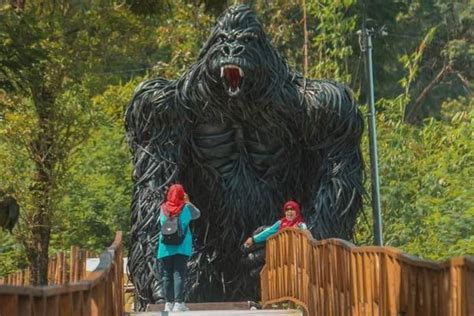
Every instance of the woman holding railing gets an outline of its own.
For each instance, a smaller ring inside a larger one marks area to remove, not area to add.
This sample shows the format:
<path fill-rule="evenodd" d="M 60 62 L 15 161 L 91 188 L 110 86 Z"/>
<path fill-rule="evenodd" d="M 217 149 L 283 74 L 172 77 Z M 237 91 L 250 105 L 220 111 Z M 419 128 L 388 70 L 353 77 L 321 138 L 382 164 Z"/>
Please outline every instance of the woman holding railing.
<path fill-rule="evenodd" d="M 297 202 L 290 200 L 285 203 L 283 209 L 284 213 L 284 217 L 279 220 L 269 227 L 265 229 L 259 233 L 252 236 L 247 239 L 244 244 L 244 248 L 250 248 L 252 245 L 264 242 L 270 237 L 277 233 L 283 229 L 289 227 L 297 227 L 303 229 L 307 229 L 307 225 L 306 225 L 302 216 L 300 206 Z"/>

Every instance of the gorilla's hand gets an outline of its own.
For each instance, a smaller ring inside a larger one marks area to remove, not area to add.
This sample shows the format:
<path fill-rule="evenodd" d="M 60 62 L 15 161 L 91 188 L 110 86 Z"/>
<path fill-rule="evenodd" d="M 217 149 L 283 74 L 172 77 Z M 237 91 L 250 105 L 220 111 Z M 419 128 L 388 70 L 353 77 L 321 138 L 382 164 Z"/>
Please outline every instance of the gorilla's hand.
<path fill-rule="evenodd" d="M 252 278 L 258 278 L 259 274 L 265 263 L 265 248 L 266 242 L 261 242 L 263 243 L 253 244 L 249 247 L 242 245 L 241 249 L 244 255 L 242 262 L 248 268 L 249 274 Z M 269 226 L 261 226 L 253 232 L 252 236 L 259 233 Z"/>

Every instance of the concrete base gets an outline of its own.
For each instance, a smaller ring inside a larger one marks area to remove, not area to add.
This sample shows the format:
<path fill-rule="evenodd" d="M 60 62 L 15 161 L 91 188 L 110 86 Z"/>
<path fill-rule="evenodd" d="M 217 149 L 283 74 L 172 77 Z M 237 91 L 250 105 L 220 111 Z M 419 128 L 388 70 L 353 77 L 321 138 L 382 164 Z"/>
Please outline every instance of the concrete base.
<path fill-rule="evenodd" d="M 252 306 L 258 306 L 258 304 L 250 301 L 246 301 L 242 302 L 217 302 L 195 303 L 186 303 L 186 305 L 190 310 L 195 311 L 200 311 L 207 310 L 205 311 L 217 310 L 221 311 L 222 310 L 250 310 Z M 160 311 L 164 311 L 164 304 L 150 304 L 146 310 L 152 312 Z"/>
<path fill-rule="evenodd" d="M 141 312 L 127 313 L 124 315 L 135 316 L 176 316 L 180 315 L 185 316 L 205 316 L 209 315 L 214 316 L 236 316 L 240 315 L 249 316 L 261 316 L 265 315 L 282 316 L 303 316 L 303 312 L 299 310 L 209 310 L 203 311 L 171 312 Z"/>

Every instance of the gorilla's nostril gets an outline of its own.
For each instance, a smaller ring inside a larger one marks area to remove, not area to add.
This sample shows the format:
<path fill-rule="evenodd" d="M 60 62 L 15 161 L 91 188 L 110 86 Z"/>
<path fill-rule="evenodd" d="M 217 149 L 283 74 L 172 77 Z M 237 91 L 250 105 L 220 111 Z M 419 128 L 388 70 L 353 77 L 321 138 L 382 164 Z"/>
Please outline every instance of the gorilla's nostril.
<path fill-rule="evenodd" d="M 238 46 L 234 48 L 233 51 L 233 55 L 236 56 L 240 55 L 244 50 L 244 46 Z"/>
<path fill-rule="evenodd" d="M 229 56 L 231 53 L 230 47 L 226 46 L 225 45 L 222 49 L 222 50 L 224 54 L 224 55 Z"/>

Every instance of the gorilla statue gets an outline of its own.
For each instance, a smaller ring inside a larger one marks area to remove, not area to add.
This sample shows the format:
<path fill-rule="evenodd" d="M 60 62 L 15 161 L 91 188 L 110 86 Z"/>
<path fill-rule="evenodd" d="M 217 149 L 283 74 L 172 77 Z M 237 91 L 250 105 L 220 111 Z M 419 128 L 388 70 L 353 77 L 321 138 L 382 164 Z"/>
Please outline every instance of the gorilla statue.
<path fill-rule="evenodd" d="M 19 214 L 19 206 L 16 200 L 11 196 L 5 193 L 4 191 L 0 190 L 0 227 L 7 230 L 11 233 L 18 220 Z"/>
<path fill-rule="evenodd" d="M 131 241 L 128 266 L 131 279 L 135 286 L 139 309 L 144 309 L 146 304 L 158 302 L 162 297 L 159 263 L 155 260 L 157 249 L 159 207 L 170 184 L 179 182 L 183 184 L 195 205 L 200 208 L 202 215 L 193 225 L 194 252 L 190 261 L 186 290 L 188 300 L 196 302 L 247 300 L 258 296 L 258 279 L 250 277 L 248 266 L 239 263 L 243 256 L 238 246 L 259 226 L 272 224 L 282 216 L 282 204 L 290 198 L 299 201 L 312 235 L 318 239 L 333 237 L 351 239 L 356 218 L 362 206 L 363 186 L 363 164 L 360 148 L 363 120 L 348 87 L 332 81 L 307 79 L 291 69 L 270 42 L 256 16 L 246 5 L 232 6 L 220 16 L 196 62 L 177 81 L 158 78 L 145 81 L 138 86 L 125 114 L 126 135 L 133 155 L 134 173 L 134 189 L 131 214 Z"/>

